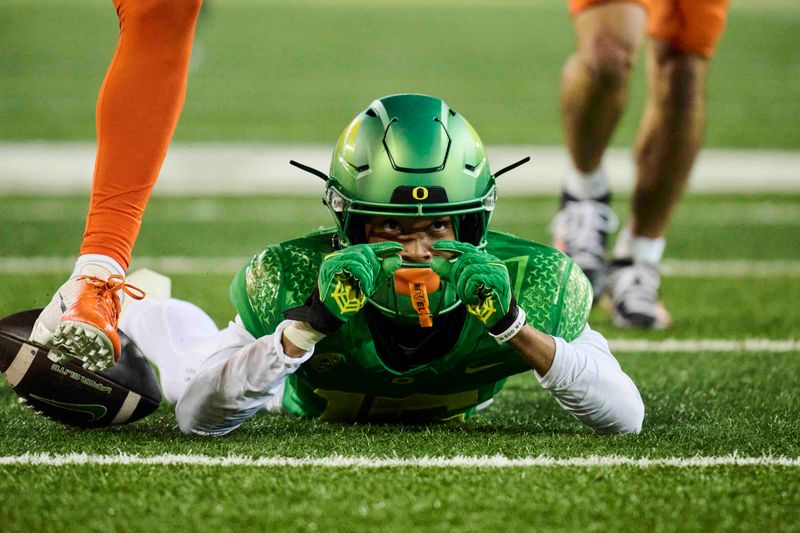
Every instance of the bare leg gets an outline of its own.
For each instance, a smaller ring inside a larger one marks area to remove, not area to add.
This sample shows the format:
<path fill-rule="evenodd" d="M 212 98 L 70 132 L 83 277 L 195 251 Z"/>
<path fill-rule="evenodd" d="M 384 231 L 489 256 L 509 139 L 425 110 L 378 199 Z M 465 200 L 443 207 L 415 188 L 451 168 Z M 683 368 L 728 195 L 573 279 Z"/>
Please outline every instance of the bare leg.
<path fill-rule="evenodd" d="M 701 56 L 683 52 L 658 39 L 653 39 L 653 45 L 648 51 L 648 98 L 638 134 L 635 151 L 637 170 L 636 185 L 632 202 L 631 234 L 635 237 L 659 238 L 664 234 L 674 209 L 681 197 L 697 154 L 702 144 L 705 128 L 705 83 L 709 60 Z"/>
<path fill-rule="evenodd" d="M 613 306 L 614 324 L 624 327 L 662 328 L 671 325 L 671 318 L 658 298 L 660 282 L 658 266 L 665 244 L 663 237 L 671 216 L 687 182 L 693 163 L 701 145 L 705 127 L 704 92 L 708 61 L 702 56 L 681 51 L 661 40 L 655 39 L 648 53 L 648 96 L 637 139 L 635 151 L 637 175 L 632 206 L 630 232 L 624 230 L 618 239 L 614 254 L 616 258 L 609 276 L 609 292 Z"/>
<path fill-rule="evenodd" d="M 568 60 L 563 70 L 561 88 L 562 124 L 568 149 L 576 169 L 584 173 L 591 173 L 599 167 L 602 157 L 627 102 L 629 80 L 644 34 L 646 23 L 646 11 L 641 5 L 627 2 L 615 2 L 589 8 L 576 15 L 574 23 L 577 36 L 577 50 Z"/>
<path fill-rule="evenodd" d="M 646 11 L 640 4 L 629 2 L 613 2 L 584 9 L 575 15 L 574 22 L 577 39 L 577 50 L 567 61 L 563 69 L 561 89 L 562 124 L 571 162 L 563 180 L 560 211 L 555 216 L 551 225 L 554 246 L 569 255 L 589 278 L 596 298 L 603 291 L 606 268 L 605 248 L 608 237 L 617 229 L 617 217 L 609 207 L 610 197 L 608 181 L 601 167 L 603 155 L 627 103 L 629 80 L 644 33 L 646 22 Z"/>

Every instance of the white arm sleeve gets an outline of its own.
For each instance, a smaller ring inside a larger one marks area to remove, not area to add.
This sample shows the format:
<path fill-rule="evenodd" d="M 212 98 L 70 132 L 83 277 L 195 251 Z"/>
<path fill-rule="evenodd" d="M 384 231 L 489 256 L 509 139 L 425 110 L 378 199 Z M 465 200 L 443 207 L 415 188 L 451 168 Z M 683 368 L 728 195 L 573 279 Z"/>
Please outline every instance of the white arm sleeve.
<path fill-rule="evenodd" d="M 615 433 L 640 433 L 644 416 L 644 406 L 636 385 L 621 369 L 620 365 L 611 353 L 606 339 L 587 325 L 579 337 L 570 342 L 555 336 L 556 350 L 552 366 L 544 377 L 535 373 L 541 385 L 550 392 L 559 404 L 582 422 L 600 434 Z"/>
<path fill-rule="evenodd" d="M 181 431 L 208 435 L 224 435 L 235 429 L 265 405 L 271 392 L 285 378 L 313 355 L 313 348 L 300 358 L 290 358 L 284 352 L 281 341 L 282 332 L 292 321 L 283 321 L 273 334 L 256 339 L 236 320 L 214 337 L 214 355 L 205 360 L 177 403 L 176 416 Z"/>

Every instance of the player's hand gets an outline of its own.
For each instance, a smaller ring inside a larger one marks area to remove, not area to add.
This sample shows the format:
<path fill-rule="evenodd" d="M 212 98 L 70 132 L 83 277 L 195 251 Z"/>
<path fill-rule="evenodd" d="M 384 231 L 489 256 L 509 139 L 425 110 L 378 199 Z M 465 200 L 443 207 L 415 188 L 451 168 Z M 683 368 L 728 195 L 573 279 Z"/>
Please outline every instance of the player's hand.
<path fill-rule="evenodd" d="M 361 244 L 348 247 L 328 254 L 321 263 L 315 290 L 303 306 L 288 310 L 284 314 L 285 318 L 308 322 L 314 330 L 324 334 L 332 334 L 345 322 L 361 311 L 367 300 L 375 291 L 379 282 L 387 276 L 391 276 L 400 265 L 403 246 L 396 242 L 383 242 L 372 244 Z"/>
<path fill-rule="evenodd" d="M 362 244 L 351 246 L 327 255 L 321 264 L 317 284 L 320 298 L 328 310 L 341 320 L 346 321 L 361 310 L 369 297 L 374 293 L 381 273 L 381 259 L 383 259 L 383 275 L 390 275 L 399 267 L 401 260 L 399 253 L 404 247 L 398 242 L 382 242 L 374 244 Z"/>
<path fill-rule="evenodd" d="M 501 322 L 513 321 L 516 316 L 517 308 L 512 291 L 507 267 L 500 259 L 467 243 L 443 240 L 434 243 L 432 247 L 436 250 L 453 254 L 453 258 L 449 260 L 438 256 L 433 259 L 432 268 L 440 277 L 454 284 L 457 293 L 469 312 L 480 320 L 487 329 L 491 330 Z"/>

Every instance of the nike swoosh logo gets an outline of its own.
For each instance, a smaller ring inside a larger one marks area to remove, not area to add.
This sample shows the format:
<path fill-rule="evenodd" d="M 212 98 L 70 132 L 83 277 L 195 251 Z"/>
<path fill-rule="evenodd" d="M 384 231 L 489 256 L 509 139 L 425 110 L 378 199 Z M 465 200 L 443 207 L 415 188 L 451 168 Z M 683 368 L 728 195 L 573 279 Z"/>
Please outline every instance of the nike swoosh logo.
<path fill-rule="evenodd" d="M 504 364 L 502 361 L 500 362 L 492 363 L 485 365 L 474 367 L 469 367 L 465 368 L 464 372 L 468 374 L 472 374 L 500 365 Z"/>
<path fill-rule="evenodd" d="M 60 302 L 60 308 L 62 313 L 66 312 L 67 308 L 64 301 L 63 297 L 60 292 L 58 294 Z"/>
<path fill-rule="evenodd" d="M 92 422 L 101 418 L 107 413 L 106 407 L 98 404 L 77 404 L 62 402 L 50 399 L 44 398 L 34 394 L 31 394 L 32 397 L 41 402 L 66 410 L 87 414 L 92 417 L 87 422 Z"/>

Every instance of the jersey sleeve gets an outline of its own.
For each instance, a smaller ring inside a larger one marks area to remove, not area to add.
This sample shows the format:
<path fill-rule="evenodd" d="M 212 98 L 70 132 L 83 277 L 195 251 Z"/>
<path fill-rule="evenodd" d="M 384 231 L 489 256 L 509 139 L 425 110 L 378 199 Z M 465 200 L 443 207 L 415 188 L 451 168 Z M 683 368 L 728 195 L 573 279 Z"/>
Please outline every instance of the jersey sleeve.
<path fill-rule="evenodd" d="M 280 321 L 279 312 L 283 306 L 282 275 L 282 268 L 278 246 L 273 246 L 266 249 L 246 263 L 235 276 L 232 282 L 230 290 L 231 300 L 247 331 L 257 338 L 274 331 Z"/>
<path fill-rule="evenodd" d="M 551 247 L 498 232 L 490 232 L 490 252 L 503 259 L 508 268 L 513 288 L 518 304 L 525 310 L 528 323 L 542 332 L 563 338 L 569 342 L 579 336 L 587 322 L 592 303 L 592 293 L 589 281 L 577 265 L 566 255 Z"/>
<path fill-rule="evenodd" d="M 570 260 L 571 268 L 566 284 L 561 291 L 563 295 L 559 323 L 555 335 L 569 341 L 576 339 L 581 333 L 587 324 L 593 301 L 593 293 L 591 285 L 588 279 L 581 269 Z"/>
<path fill-rule="evenodd" d="M 329 241 L 319 234 L 308 237 L 286 242 L 271 246 L 255 256 L 235 275 L 230 288 L 231 300 L 245 327 L 256 338 L 273 333 L 283 319 L 283 312 L 287 309 L 301 305 L 311 293 L 315 283 L 321 260 L 324 254 L 330 251 L 326 245 Z"/>

